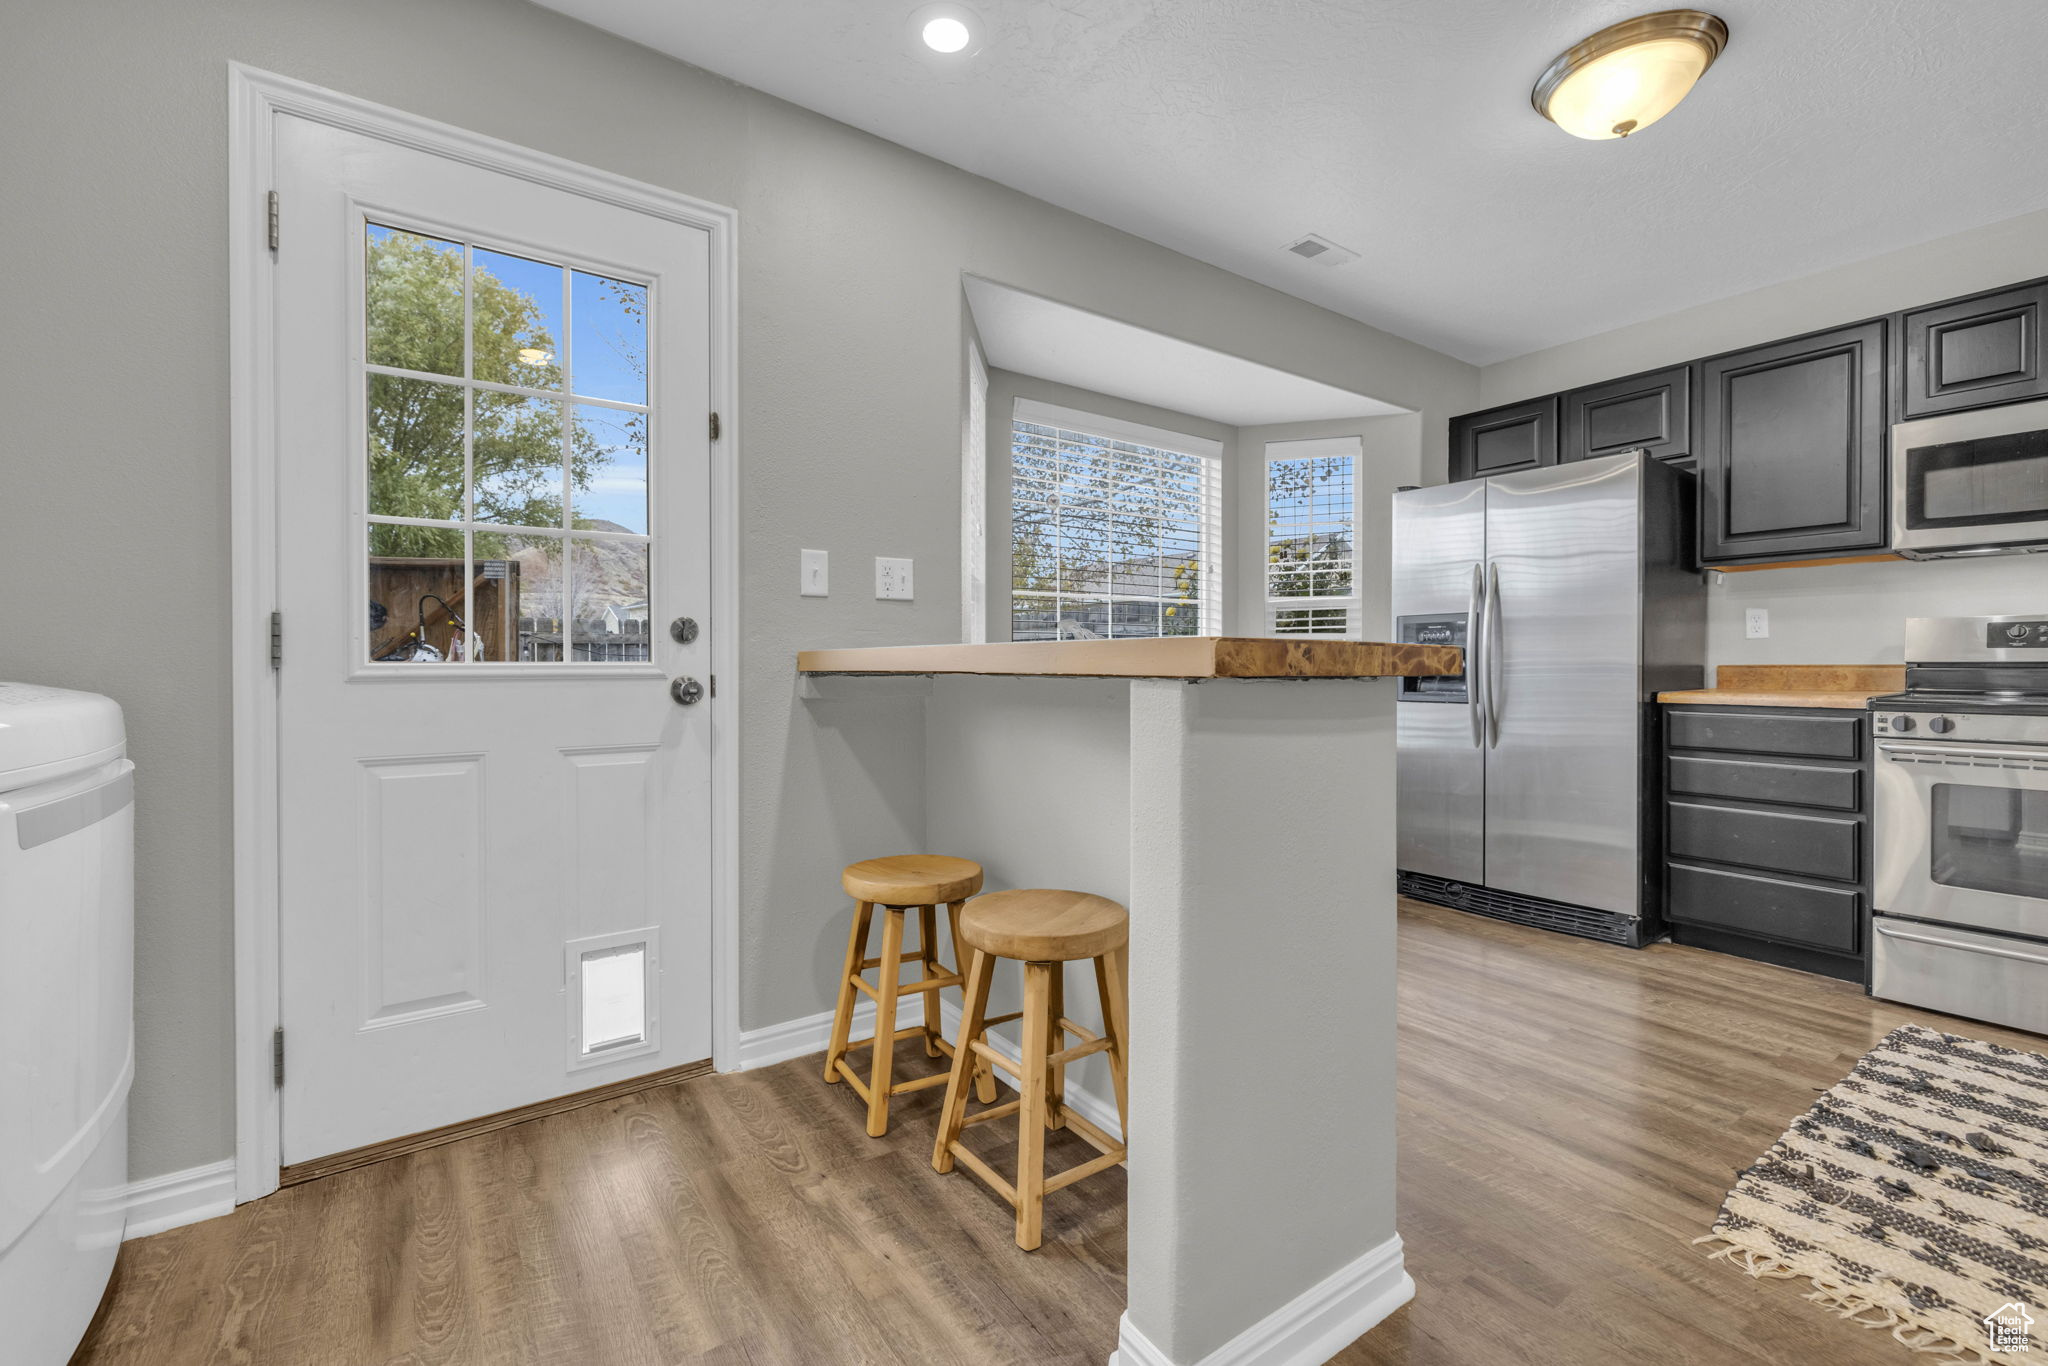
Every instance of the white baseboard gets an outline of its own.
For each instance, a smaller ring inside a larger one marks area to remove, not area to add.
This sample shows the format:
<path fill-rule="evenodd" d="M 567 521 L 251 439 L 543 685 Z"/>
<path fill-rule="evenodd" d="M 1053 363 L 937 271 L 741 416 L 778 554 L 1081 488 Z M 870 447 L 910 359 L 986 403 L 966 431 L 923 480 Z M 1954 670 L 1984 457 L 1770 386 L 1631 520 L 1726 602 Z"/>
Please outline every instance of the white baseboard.
<path fill-rule="evenodd" d="M 231 1213 L 235 1207 L 235 1164 L 232 1158 L 128 1183 L 123 1193 L 126 1214 L 125 1241 Z"/>
<path fill-rule="evenodd" d="M 824 1051 L 829 1044 L 834 1012 L 828 1011 L 741 1033 L 736 1071 L 749 1070 Z M 875 1008 L 873 1001 L 863 1000 L 856 1005 L 850 1034 L 856 1040 L 868 1037 L 873 1031 Z M 898 1008 L 898 1028 L 923 1023 L 924 997 L 902 999 Z"/>
<path fill-rule="evenodd" d="M 827 1011 L 740 1034 L 737 1070 L 749 1070 L 825 1051 L 829 1043 L 833 1012 Z M 1070 1083 L 1066 1102 L 1079 1114 L 1115 1138 L 1122 1139 L 1122 1125 L 1113 1099 Z M 856 1007 L 850 1035 L 858 1040 L 873 1033 L 874 1003 L 863 999 Z M 923 1022 L 924 996 L 902 1000 L 898 1010 L 898 1028 Z M 947 1038 L 957 1038 L 962 1008 L 950 999 L 941 999 L 941 1027 Z M 1013 1060 L 1019 1057 L 1019 1050 L 999 1035 L 993 1035 L 992 1046 Z M 996 1074 L 1000 1082 L 1015 1091 L 1014 1081 L 998 1069 Z"/>
<path fill-rule="evenodd" d="M 1120 1321 L 1119 1347 L 1109 1358 L 1109 1366 L 1320 1366 L 1414 1297 L 1415 1287 L 1404 1268 L 1401 1238 L 1395 1235 L 1315 1285 L 1196 1362 L 1178 1363 L 1144 1336 L 1125 1314 Z"/>

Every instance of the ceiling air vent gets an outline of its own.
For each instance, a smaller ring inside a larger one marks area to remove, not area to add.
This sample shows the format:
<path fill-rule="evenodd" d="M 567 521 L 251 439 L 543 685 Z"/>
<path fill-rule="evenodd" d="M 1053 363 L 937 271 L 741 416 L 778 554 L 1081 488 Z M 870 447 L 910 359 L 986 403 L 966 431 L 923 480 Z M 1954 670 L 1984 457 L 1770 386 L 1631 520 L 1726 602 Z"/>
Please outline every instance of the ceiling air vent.
<path fill-rule="evenodd" d="M 1359 253 L 1343 247 L 1317 234 L 1309 234 L 1283 247 L 1287 252 L 1325 267 L 1338 266 L 1358 259 Z"/>

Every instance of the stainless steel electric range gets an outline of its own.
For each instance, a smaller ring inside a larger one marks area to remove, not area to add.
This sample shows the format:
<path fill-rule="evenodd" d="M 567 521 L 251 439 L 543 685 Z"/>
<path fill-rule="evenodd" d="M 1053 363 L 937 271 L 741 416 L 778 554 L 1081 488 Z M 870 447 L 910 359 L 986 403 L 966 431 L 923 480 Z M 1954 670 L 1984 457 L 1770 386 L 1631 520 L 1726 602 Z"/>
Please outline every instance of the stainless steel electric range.
<path fill-rule="evenodd" d="M 1881 998 L 2048 1034 L 2048 614 L 2031 616 L 1911 619 L 1906 632 L 1907 690 L 1871 701 L 1876 753 L 1874 908 L 1870 992 Z"/>

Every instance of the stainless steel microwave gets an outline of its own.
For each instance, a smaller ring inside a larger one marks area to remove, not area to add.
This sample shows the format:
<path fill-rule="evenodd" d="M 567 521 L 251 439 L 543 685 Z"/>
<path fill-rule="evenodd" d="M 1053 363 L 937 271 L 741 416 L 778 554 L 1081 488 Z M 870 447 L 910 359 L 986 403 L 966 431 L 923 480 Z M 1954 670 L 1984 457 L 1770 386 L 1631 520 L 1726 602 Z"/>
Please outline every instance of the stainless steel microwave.
<path fill-rule="evenodd" d="M 1917 419 L 1894 424 L 1891 437 L 1892 549 L 1905 557 L 1924 559 L 2048 550 L 2048 399 Z"/>

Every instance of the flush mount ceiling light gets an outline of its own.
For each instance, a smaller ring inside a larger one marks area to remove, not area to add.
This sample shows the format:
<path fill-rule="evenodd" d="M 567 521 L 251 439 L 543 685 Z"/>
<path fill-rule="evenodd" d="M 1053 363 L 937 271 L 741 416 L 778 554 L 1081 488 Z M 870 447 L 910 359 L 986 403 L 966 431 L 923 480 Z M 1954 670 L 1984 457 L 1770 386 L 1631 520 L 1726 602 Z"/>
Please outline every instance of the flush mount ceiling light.
<path fill-rule="evenodd" d="M 923 6 L 913 12 L 908 25 L 913 51 L 927 60 L 950 62 L 973 56 L 982 47 L 985 31 L 978 16 L 964 6 L 953 3 L 936 3 Z"/>
<path fill-rule="evenodd" d="M 1729 30 L 1722 19 L 1701 11 L 1680 9 L 1639 16 L 1608 27 L 1573 46 L 1551 63 L 1533 88 L 1531 99 L 1537 111 L 1574 136 L 1594 140 L 1626 137 L 1656 122 L 1679 104 L 1726 46 Z"/>

